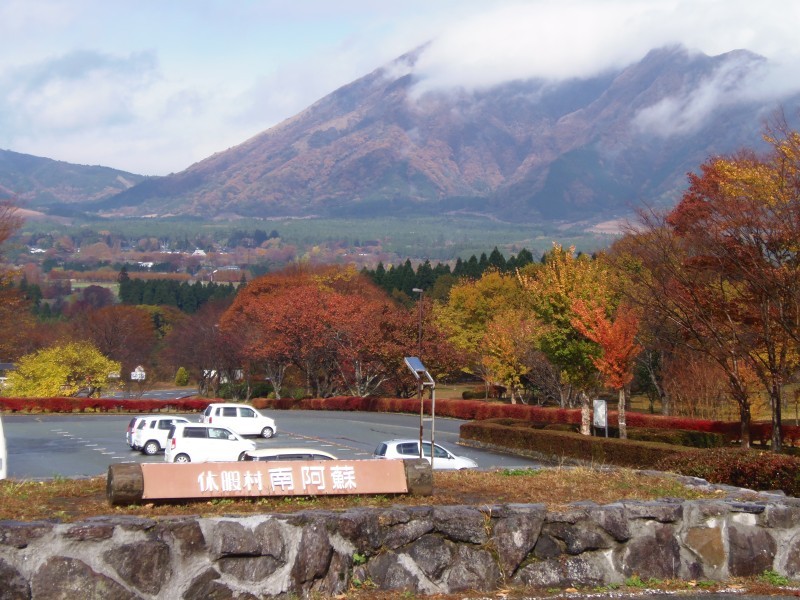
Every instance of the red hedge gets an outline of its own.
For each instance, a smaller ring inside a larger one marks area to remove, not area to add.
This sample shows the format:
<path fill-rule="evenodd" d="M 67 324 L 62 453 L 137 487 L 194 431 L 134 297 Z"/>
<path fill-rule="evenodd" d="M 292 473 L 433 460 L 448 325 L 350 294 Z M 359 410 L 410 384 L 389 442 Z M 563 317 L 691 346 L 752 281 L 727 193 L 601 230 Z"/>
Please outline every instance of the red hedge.
<path fill-rule="evenodd" d="M 145 413 L 166 411 L 175 412 L 194 412 L 204 410 L 213 400 L 195 398 L 190 398 L 163 400 L 141 398 L 137 399 L 110 399 L 55 397 L 41 398 L 8 398 L 0 397 L 0 410 L 10 412 L 46 413 L 123 412 Z"/>

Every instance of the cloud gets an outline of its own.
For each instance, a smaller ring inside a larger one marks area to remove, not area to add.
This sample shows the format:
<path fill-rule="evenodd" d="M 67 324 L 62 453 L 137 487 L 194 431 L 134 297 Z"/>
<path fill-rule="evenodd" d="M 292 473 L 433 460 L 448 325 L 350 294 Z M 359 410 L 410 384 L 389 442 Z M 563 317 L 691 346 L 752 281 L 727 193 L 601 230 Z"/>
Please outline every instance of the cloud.
<path fill-rule="evenodd" d="M 0 77 L 0 85 L 4 91 L 0 99 L 5 113 L 15 115 L 14 123 L 5 123 L 6 127 L 19 130 L 45 132 L 66 132 L 130 122 L 136 118 L 134 107 L 136 95 L 156 77 L 156 62 L 152 54 L 135 54 L 123 58 L 86 51 L 76 51 L 49 61 L 15 69 Z"/>
<path fill-rule="evenodd" d="M 745 48 L 771 57 L 797 56 L 795 26 L 800 20 L 800 5 L 776 0 L 763 0 L 757 4 L 739 0 L 538 0 L 531 2 L 507 3 L 461 20 L 444 29 L 418 63 L 417 70 L 423 89 L 462 87 L 469 89 L 487 87 L 511 80 L 535 78 L 559 80 L 592 76 L 607 70 L 620 68 L 639 60 L 651 49 L 678 44 L 713 55 L 736 49 Z"/>

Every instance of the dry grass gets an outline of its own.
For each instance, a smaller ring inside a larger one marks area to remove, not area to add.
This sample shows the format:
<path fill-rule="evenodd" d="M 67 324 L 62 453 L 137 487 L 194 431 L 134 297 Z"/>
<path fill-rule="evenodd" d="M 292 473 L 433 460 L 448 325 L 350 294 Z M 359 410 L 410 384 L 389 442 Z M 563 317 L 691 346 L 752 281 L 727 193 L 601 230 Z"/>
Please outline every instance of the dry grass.
<path fill-rule="evenodd" d="M 208 501 L 164 503 L 112 508 L 106 501 L 104 477 L 85 480 L 61 479 L 46 481 L 0 481 L 0 519 L 20 520 L 55 519 L 67 522 L 91 516 L 116 514 L 156 517 L 179 515 L 217 515 L 290 512 L 305 509 L 341 510 L 358 506 L 429 505 L 463 504 L 480 506 L 507 503 L 542 503 L 551 508 L 561 508 L 574 501 L 589 500 L 603 504 L 625 499 L 647 500 L 668 497 L 689 499 L 716 496 L 681 484 L 667 476 L 652 476 L 625 469 L 555 468 L 538 470 L 523 469 L 490 472 L 472 471 L 434 474 L 434 495 L 429 497 L 399 496 L 344 496 L 260 498 L 256 499 L 219 499 Z"/>

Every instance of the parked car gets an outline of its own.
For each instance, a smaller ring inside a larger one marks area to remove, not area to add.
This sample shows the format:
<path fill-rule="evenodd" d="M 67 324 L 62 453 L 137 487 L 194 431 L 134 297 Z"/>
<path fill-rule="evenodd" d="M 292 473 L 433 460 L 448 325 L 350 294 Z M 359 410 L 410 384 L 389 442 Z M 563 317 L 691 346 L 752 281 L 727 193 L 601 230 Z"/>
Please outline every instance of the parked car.
<path fill-rule="evenodd" d="M 175 423 L 168 433 L 168 441 L 165 451 L 165 461 L 177 463 L 200 462 L 234 461 L 243 460 L 246 452 L 255 450 L 255 442 L 244 439 L 229 429 L 215 425 L 199 423 Z"/>
<path fill-rule="evenodd" d="M 211 403 L 203 413 L 202 422 L 217 425 L 228 428 L 240 435 L 259 435 L 264 438 L 271 438 L 276 432 L 276 425 L 274 420 L 262 414 L 252 406 L 234 403 Z"/>
<path fill-rule="evenodd" d="M 135 431 L 139 424 L 145 419 L 149 417 L 155 417 L 159 415 L 141 415 L 134 417 L 130 420 L 126 430 L 126 442 L 132 449 L 136 449 L 134 443 L 134 439 Z"/>
<path fill-rule="evenodd" d="M 334 455 L 322 450 L 303 448 L 262 448 L 246 452 L 243 460 L 248 461 L 292 461 L 337 460 Z"/>
<path fill-rule="evenodd" d="M 177 423 L 188 423 L 189 421 L 183 417 L 167 416 L 150 416 L 140 419 L 134 432 L 133 439 L 133 447 L 148 455 L 154 455 L 163 450 L 166 446 L 169 432 L 172 426 Z"/>
<path fill-rule="evenodd" d="M 407 439 L 396 439 L 380 443 L 374 451 L 373 458 L 399 459 L 420 458 L 419 440 Z M 434 470 L 459 470 L 477 468 L 477 463 L 472 459 L 457 456 L 438 444 L 434 444 L 434 455 L 433 466 Z M 431 443 L 423 441 L 423 457 L 431 462 Z"/>

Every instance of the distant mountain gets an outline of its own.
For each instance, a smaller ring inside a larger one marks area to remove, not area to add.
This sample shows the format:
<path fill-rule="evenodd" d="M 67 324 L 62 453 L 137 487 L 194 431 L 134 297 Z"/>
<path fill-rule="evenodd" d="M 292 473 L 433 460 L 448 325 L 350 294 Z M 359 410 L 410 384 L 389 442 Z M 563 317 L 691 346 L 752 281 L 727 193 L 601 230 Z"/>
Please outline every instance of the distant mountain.
<path fill-rule="evenodd" d="M 481 90 L 422 91 L 413 67 L 424 47 L 333 92 L 294 117 L 230 149 L 211 156 L 174 175 L 148 179 L 112 197 L 102 198 L 83 207 L 107 215 L 190 215 L 208 218 L 303 216 L 356 217 L 472 213 L 519 221 L 599 221 L 624 215 L 645 201 L 654 206 L 673 203 L 686 183 L 686 175 L 710 156 L 758 144 L 763 120 L 777 107 L 752 100 L 757 95 L 741 93 L 767 64 L 764 58 L 743 50 L 712 57 L 673 47 L 652 51 L 638 63 L 588 79 L 575 79 L 558 83 L 540 80 L 517 81 Z M 781 99 L 787 114 L 793 114 L 800 101 L 797 97 Z"/>
<path fill-rule="evenodd" d="M 100 166 L 85 166 L 3 150 L 0 150 L 0 198 L 12 198 L 19 206 L 39 210 L 56 215 L 68 216 L 76 211 L 81 212 L 86 204 L 107 198 L 126 190 L 145 180 L 143 176 Z"/>

